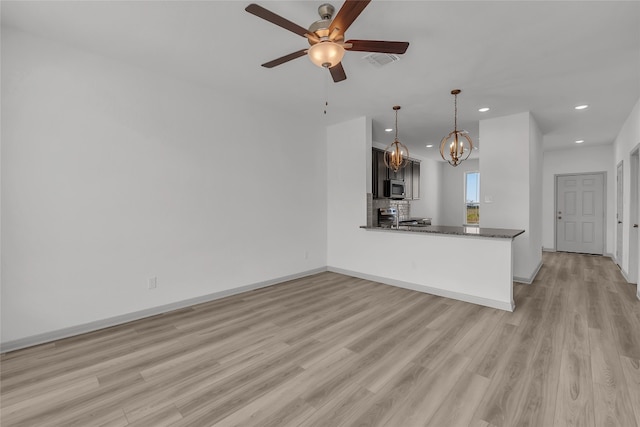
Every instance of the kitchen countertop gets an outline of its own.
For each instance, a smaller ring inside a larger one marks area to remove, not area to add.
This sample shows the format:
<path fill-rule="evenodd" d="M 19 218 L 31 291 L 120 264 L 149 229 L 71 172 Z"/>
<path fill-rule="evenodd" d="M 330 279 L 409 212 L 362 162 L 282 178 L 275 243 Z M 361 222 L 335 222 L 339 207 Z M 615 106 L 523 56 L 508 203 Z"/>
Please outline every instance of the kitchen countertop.
<path fill-rule="evenodd" d="M 453 226 L 437 226 L 433 225 L 425 226 L 401 226 L 398 228 L 392 228 L 376 226 L 376 227 L 361 226 L 361 228 L 368 230 L 391 232 L 400 232 L 398 231 L 410 232 L 439 234 L 465 236 L 471 236 L 508 239 L 512 239 L 519 235 L 524 233 L 524 230 L 495 228 L 475 227 Z"/>

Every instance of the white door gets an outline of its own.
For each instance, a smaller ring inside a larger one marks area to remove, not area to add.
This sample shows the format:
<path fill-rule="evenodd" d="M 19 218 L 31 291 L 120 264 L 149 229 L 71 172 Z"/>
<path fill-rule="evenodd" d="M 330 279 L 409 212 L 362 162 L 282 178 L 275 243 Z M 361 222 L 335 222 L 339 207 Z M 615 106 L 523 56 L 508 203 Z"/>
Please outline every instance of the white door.
<path fill-rule="evenodd" d="M 630 170 L 631 175 L 630 186 L 630 225 L 629 248 L 629 263 L 628 278 L 631 283 L 638 283 L 639 280 L 640 248 L 639 224 L 640 220 L 640 149 L 636 149 L 631 155 Z"/>
<path fill-rule="evenodd" d="M 616 220 L 616 261 L 618 266 L 622 267 L 623 243 L 623 195 L 623 164 L 621 160 L 617 167 L 616 184 L 617 182 L 617 197 Z"/>
<path fill-rule="evenodd" d="M 556 249 L 560 251 L 595 254 L 603 254 L 604 244 L 604 173 L 596 174 L 568 175 L 557 176 Z"/>

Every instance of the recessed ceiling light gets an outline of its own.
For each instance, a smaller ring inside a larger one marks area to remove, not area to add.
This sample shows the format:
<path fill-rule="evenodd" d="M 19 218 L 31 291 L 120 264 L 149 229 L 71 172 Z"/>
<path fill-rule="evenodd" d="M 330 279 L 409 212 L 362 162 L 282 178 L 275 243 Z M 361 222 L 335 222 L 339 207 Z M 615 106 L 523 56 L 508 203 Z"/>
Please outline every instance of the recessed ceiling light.
<path fill-rule="evenodd" d="M 486 112 L 490 110 L 490 108 L 488 107 L 483 107 L 478 110 L 480 112 Z"/>
<path fill-rule="evenodd" d="M 433 144 L 430 144 L 426 145 L 426 148 L 432 148 L 433 146 Z"/>
<path fill-rule="evenodd" d="M 575 142 L 576 144 L 580 144 L 584 142 L 584 140 L 576 140 Z"/>
<path fill-rule="evenodd" d="M 582 104 L 584 105 L 579 105 L 575 107 L 573 107 L 577 110 L 582 110 L 588 108 L 588 105 L 586 104 Z"/>
<path fill-rule="evenodd" d="M 386 127 L 385 132 L 391 132 L 394 130 L 391 128 L 387 128 Z"/>

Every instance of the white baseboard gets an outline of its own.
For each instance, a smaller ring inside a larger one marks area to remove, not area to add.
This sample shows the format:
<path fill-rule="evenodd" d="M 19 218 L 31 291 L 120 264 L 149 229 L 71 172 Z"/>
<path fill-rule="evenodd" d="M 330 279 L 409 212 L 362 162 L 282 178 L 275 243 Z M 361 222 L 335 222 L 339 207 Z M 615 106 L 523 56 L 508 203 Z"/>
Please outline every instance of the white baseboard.
<path fill-rule="evenodd" d="M 394 279 L 367 274 L 335 267 L 328 266 L 327 270 L 333 272 L 377 282 L 389 285 L 417 291 L 425 293 L 444 297 L 461 301 L 512 312 L 515 308 L 515 304 L 513 300 L 511 303 L 460 293 L 439 288 L 434 288 L 429 286 L 406 282 Z"/>
<path fill-rule="evenodd" d="M 615 263 L 616 261 L 615 257 L 613 254 L 604 252 L 602 255 L 602 256 L 611 258 Z M 551 248 L 543 247 L 542 250 L 544 252 L 557 252 L 555 248 Z"/>
<path fill-rule="evenodd" d="M 544 262 L 540 261 L 538 265 L 532 275 L 528 278 L 523 278 L 515 276 L 513 278 L 514 281 L 519 283 L 528 284 L 532 284 L 536 277 Z"/>
<path fill-rule="evenodd" d="M 98 330 L 157 315 L 237 294 L 261 288 L 327 271 L 326 266 L 316 269 L 272 279 L 197 297 L 130 313 L 49 332 L 35 335 L 15 340 L 0 343 L 0 354 L 69 337 Z"/>
<path fill-rule="evenodd" d="M 620 267 L 620 271 L 623 277 L 627 283 L 634 284 L 633 282 L 631 282 L 628 275 L 623 268 Z M 637 289 L 636 296 L 639 301 L 640 299 L 640 283 L 635 283 L 636 285 Z"/>
<path fill-rule="evenodd" d="M 631 281 L 629 279 L 627 272 L 621 267 L 620 266 L 620 271 L 623 277 L 627 283 L 631 283 Z"/>

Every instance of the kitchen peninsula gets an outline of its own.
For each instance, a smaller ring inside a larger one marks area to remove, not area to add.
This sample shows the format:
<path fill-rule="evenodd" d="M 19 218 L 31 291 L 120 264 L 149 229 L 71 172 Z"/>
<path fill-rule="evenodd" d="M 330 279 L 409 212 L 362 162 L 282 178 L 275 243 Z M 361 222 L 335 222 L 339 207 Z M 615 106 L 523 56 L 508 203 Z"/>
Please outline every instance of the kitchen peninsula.
<path fill-rule="evenodd" d="M 373 166 L 374 165 L 370 118 L 361 117 L 330 126 L 327 130 L 328 187 L 327 202 L 327 269 L 342 274 L 507 311 L 514 311 L 513 279 L 530 284 L 541 265 L 541 247 L 537 209 L 533 209 L 529 199 L 521 200 L 521 192 L 504 191 L 521 187 L 509 185 L 504 176 L 492 173 L 498 166 L 491 155 L 485 154 L 483 188 L 487 196 L 492 196 L 491 203 L 483 203 L 483 224 L 494 229 L 510 229 L 510 232 L 486 235 L 488 229 L 437 228 L 444 225 L 439 209 L 442 168 L 436 160 L 420 157 L 419 193 L 414 191 L 410 200 L 379 199 L 374 197 Z M 380 225 L 378 214 L 381 208 L 397 210 L 399 226 L 408 228 L 393 229 L 367 228 Z M 529 171 L 524 165 L 517 164 L 518 182 L 521 170 Z M 405 221 L 415 219 L 419 226 L 405 225 Z M 425 220 L 430 218 L 433 225 L 427 225 Z M 488 134 L 497 138 L 502 133 Z M 516 166 L 509 164 L 509 168 L 515 171 Z"/>
<path fill-rule="evenodd" d="M 509 311 L 513 311 L 515 307 L 513 296 L 513 239 L 525 232 L 521 230 L 494 228 L 439 226 L 401 226 L 397 227 L 361 226 L 360 228 L 367 231 L 373 244 L 389 249 L 387 258 L 391 265 L 396 265 L 399 270 L 398 274 L 407 280 L 382 280 L 384 283 Z M 374 279 L 381 281 L 379 277 Z"/>

